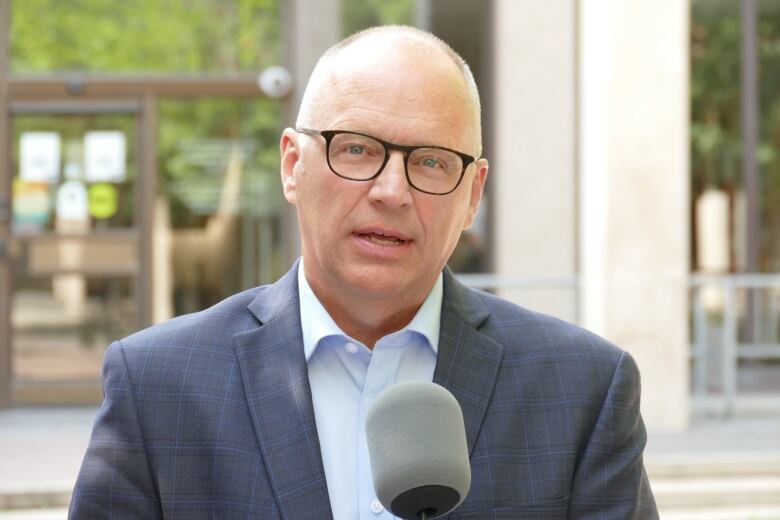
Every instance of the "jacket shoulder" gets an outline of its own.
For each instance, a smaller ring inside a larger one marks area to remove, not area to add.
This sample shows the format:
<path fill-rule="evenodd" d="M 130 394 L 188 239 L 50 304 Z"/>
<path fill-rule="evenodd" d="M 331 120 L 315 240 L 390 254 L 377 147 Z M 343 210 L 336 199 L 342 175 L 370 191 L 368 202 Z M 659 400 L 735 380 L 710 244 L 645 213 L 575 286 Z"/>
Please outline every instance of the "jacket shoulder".
<path fill-rule="evenodd" d="M 160 356 L 168 356 L 201 347 L 211 350 L 218 350 L 230 345 L 232 336 L 257 324 L 257 319 L 246 309 L 249 304 L 262 294 L 266 287 L 257 287 L 231 296 L 204 310 L 176 317 L 137 332 L 118 341 L 122 348 L 129 363 L 134 358 L 147 355 Z"/>
<path fill-rule="evenodd" d="M 585 360 L 616 366 L 622 357 L 627 356 L 626 352 L 609 341 L 586 329 L 553 316 L 528 309 L 494 295 L 481 291 L 473 290 L 473 294 L 488 308 L 489 316 L 480 328 L 480 332 L 489 335 L 505 347 L 505 355 L 510 357 L 522 355 L 526 358 L 533 356 L 547 357 L 554 356 L 561 362 L 570 361 L 579 362 Z"/>

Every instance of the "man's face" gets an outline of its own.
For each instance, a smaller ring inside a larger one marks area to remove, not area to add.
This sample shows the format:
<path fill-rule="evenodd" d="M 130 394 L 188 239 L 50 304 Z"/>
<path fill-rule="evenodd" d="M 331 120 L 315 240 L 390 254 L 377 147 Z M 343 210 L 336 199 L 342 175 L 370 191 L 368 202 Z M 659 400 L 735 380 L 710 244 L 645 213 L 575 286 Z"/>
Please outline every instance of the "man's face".
<path fill-rule="evenodd" d="M 401 152 L 393 151 L 381 174 L 373 180 L 365 182 L 347 180 L 334 175 L 327 165 L 325 139 L 320 136 L 300 134 L 288 128 L 282 138 L 282 175 L 286 199 L 297 207 L 307 279 L 315 290 L 327 294 L 338 294 L 349 301 L 384 301 L 391 305 L 422 301 L 451 254 L 462 230 L 471 225 L 479 203 L 488 164 L 483 160 L 469 166 L 459 187 L 449 195 L 436 196 L 416 191 L 406 180 Z M 407 145 L 440 145 L 476 156 L 477 129 L 463 82 L 453 64 L 438 54 L 379 49 L 376 56 L 346 49 L 337 61 L 341 65 L 331 78 L 324 105 L 311 123 L 318 130 L 348 130 L 369 134 L 390 142 Z"/>

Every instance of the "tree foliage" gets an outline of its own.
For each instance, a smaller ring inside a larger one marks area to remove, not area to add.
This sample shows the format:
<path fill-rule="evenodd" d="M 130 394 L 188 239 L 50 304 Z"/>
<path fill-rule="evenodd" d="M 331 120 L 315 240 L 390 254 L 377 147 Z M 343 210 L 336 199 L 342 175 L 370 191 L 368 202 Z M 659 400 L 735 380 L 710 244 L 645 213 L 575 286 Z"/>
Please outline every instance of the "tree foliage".
<path fill-rule="evenodd" d="M 692 193 L 694 200 L 706 189 L 713 188 L 724 190 L 732 194 L 742 189 L 742 147 L 740 69 L 741 65 L 741 17 L 739 0 L 694 0 L 692 4 L 691 31 L 691 132 Z M 763 225 L 763 255 L 765 268 L 777 269 L 780 251 L 773 251 L 776 240 L 771 239 L 780 233 L 780 106 L 780 0 L 763 0 L 760 4 L 758 35 L 759 85 L 759 143 L 756 151 L 760 176 L 760 208 Z"/>
<path fill-rule="evenodd" d="M 691 32 L 691 61 L 692 65 L 691 82 L 692 119 L 691 124 L 692 158 L 694 193 L 710 187 L 725 188 L 739 183 L 741 152 L 739 70 L 740 29 L 739 8 L 736 2 L 714 0 L 694 2 Z"/>
<path fill-rule="evenodd" d="M 11 69 L 16 72 L 47 72 L 57 70 L 115 71 L 154 71 L 177 72 L 257 70 L 279 62 L 281 45 L 279 0 L 68 0 L 15 0 L 12 4 L 11 49 Z"/>
<path fill-rule="evenodd" d="M 415 2 L 411 0 L 342 0 L 342 32 L 344 37 L 367 27 L 389 24 L 398 24 L 413 25 L 414 9 Z"/>

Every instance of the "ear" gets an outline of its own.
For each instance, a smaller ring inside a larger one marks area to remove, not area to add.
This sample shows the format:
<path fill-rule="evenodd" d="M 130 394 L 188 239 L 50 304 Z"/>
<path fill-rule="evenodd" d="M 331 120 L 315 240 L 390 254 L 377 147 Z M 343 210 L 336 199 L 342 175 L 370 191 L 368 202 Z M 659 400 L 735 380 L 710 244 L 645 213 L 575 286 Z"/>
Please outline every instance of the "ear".
<path fill-rule="evenodd" d="M 470 228 L 476 216 L 481 201 L 488 172 L 489 166 L 487 159 L 482 158 L 475 161 L 475 173 L 470 182 L 470 191 L 469 210 L 463 226 L 463 230 Z"/>
<path fill-rule="evenodd" d="M 299 134 L 294 129 L 286 128 L 283 132 L 280 141 L 281 168 L 280 169 L 283 192 L 287 201 L 292 204 L 296 204 L 297 198 L 295 173 L 301 159 L 301 155 L 299 145 Z"/>

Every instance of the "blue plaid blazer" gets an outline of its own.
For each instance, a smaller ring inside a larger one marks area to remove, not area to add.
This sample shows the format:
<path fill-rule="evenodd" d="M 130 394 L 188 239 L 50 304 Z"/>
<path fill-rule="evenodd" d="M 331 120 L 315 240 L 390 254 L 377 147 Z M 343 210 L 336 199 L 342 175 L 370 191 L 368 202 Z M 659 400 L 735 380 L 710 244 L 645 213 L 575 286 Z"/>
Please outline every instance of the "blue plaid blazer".
<path fill-rule="evenodd" d="M 276 283 L 237 294 L 207 310 L 168 321 L 112 344 L 106 353 L 103 373 L 104 397 L 72 497 L 70 519 L 332 519 L 314 417 L 300 324 L 296 266 Z M 449 519 L 649 519 L 658 517 L 641 458 L 647 436 L 639 412 L 640 387 L 637 366 L 629 355 L 596 336 L 567 323 L 523 309 L 491 295 L 466 288 L 445 269 L 440 341 L 434 379 L 453 393 L 463 409 L 472 470 L 472 484 L 468 497 Z"/>

